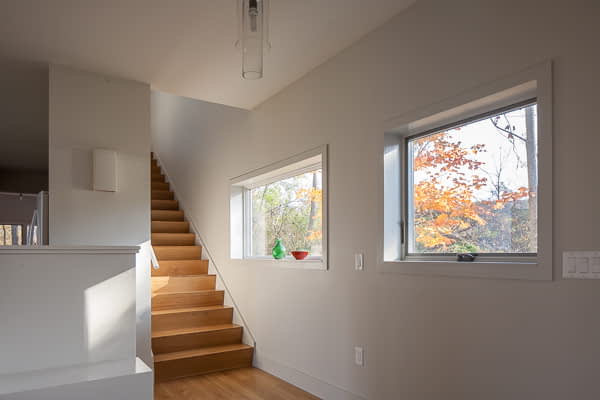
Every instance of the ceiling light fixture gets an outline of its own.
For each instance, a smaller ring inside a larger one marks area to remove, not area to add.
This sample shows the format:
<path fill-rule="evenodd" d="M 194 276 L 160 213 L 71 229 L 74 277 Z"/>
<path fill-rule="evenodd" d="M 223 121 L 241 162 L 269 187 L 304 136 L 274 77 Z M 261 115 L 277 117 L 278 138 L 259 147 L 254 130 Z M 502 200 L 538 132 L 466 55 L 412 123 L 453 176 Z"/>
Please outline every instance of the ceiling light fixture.
<path fill-rule="evenodd" d="M 242 49 L 242 78 L 251 80 L 263 78 L 263 53 L 265 48 L 270 49 L 268 30 L 269 0 L 238 0 L 238 40 L 235 46 Z"/>

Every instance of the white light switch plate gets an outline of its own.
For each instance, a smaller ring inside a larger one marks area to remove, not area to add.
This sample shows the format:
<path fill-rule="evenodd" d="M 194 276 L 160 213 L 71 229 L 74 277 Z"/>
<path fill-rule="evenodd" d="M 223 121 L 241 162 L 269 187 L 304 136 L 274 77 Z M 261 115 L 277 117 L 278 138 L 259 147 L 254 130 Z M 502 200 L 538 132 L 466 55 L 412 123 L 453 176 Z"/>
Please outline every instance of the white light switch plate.
<path fill-rule="evenodd" d="M 362 253 L 355 253 L 354 258 L 355 256 L 355 270 L 363 270 L 364 268 L 364 257 Z"/>
<path fill-rule="evenodd" d="M 355 347 L 355 364 L 359 366 L 363 366 L 364 364 L 364 352 L 362 347 Z"/>
<path fill-rule="evenodd" d="M 563 253 L 563 278 L 580 279 L 600 279 L 600 251 L 568 251 Z"/>

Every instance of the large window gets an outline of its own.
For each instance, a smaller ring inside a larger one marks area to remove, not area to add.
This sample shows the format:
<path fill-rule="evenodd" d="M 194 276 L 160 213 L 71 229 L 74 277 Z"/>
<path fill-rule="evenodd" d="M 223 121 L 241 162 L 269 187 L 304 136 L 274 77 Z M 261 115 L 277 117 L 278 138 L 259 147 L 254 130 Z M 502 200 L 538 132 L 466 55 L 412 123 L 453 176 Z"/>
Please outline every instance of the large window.
<path fill-rule="evenodd" d="M 383 271 L 413 274 L 544 280 L 552 279 L 552 63 L 546 62 L 488 84 L 481 85 L 450 98 L 403 114 L 386 122 L 383 157 L 383 239 L 380 250 L 384 261 L 377 267 Z"/>
<path fill-rule="evenodd" d="M 278 262 L 292 266 L 305 265 L 309 268 L 326 268 L 327 243 L 326 204 L 326 147 L 322 147 L 260 169 L 234 179 L 231 188 L 231 250 L 232 258 L 255 260 L 273 260 L 272 251 L 278 239 L 286 249 L 286 256 Z M 299 262 L 292 257 L 291 251 L 305 251 L 309 253 L 305 260 Z"/>
<path fill-rule="evenodd" d="M 531 100 L 467 120 L 453 125 L 423 133 L 406 139 L 407 202 L 406 215 L 408 237 L 406 243 L 408 255 L 473 253 L 479 255 L 492 254 L 535 255 L 537 251 L 537 108 L 535 100 Z"/>

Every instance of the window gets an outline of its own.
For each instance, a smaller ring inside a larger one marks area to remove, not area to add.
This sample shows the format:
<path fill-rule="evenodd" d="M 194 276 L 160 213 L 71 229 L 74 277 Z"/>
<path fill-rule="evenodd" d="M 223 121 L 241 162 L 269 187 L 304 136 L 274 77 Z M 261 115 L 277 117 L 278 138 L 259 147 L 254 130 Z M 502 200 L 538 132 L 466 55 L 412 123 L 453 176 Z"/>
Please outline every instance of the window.
<path fill-rule="evenodd" d="M 325 146 L 302 154 L 255 171 L 232 180 L 231 193 L 231 250 L 232 258 L 255 260 L 274 260 L 271 252 L 278 238 L 287 250 L 286 258 L 277 262 L 294 266 L 309 264 L 308 268 L 326 268 L 326 177 Z M 302 261 L 295 260 L 290 253 L 295 250 L 309 251 L 308 257 Z"/>
<path fill-rule="evenodd" d="M 383 169 L 383 263 L 378 267 L 384 271 L 414 274 L 543 280 L 552 279 L 552 116 L 551 63 L 547 62 L 458 96 L 390 120 L 384 136 Z M 458 257 L 466 253 L 473 254 L 474 258 Z"/>
<path fill-rule="evenodd" d="M 0 224 L 0 246 L 14 246 L 26 244 L 23 235 L 23 225 Z"/>
<path fill-rule="evenodd" d="M 455 255 L 459 253 L 475 253 L 479 255 L 535 255 L 537 251 L 537 106 L 534 99 L 518 105 L 514 105 L 449 126 L 409 137 L 405 141 L 407 158 L 405 157 L 407 205 L 405 218 L 407 235 L 406 246 L 406 255 Z"/>
<path fill-rule="evenodd" d="M 247 190 L 250 213 L 248 220 L 250 224 L 250 238 L 249 256 L 270 256 L 275 240 L 279 238 L 289 250 L 308 250 L 313 257 L 320 257 L 322 253 L 322 169 L 320 164 L 312 167 L 312 171 L 303 172 L 286 178 L 281 179 Z"/>

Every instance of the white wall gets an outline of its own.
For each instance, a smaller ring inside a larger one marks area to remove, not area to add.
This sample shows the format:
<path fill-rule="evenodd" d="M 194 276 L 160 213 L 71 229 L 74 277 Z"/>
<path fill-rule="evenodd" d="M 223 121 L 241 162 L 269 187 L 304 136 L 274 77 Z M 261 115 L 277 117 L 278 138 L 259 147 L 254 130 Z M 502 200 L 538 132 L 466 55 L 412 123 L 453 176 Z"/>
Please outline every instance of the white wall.
<path fill-rule="evenodd" d="M 105 361 L 128 360 L 133 367 L 135 360 L 135 249 L 104 249 L 100 250 L 80 248 L 73 249 L 16 247 L 0 249 L 0 270 L 4 278 L 0 282 L 0 315 L 3 322 L 0 328 L 0 378 L 4 375 L 53 368 L 92 364 Z"/>
<path fill-rule="evenodd" d="M 138 330 L 137 343 L 138 355 L 151 366 L 150 337 L 150 260 L 148 255 L 150 235 L 150 128 L 150 90 L 147 84 L 107 77 L 52 65 L 49 74 L 49 236 L 51 245 L 135 245 L 143 246 L 137 258 L 137 318 Z M 92 153 L 93 148 L 107 148 L 116 150 L 118 154 L 118 191 L 114 193 L 92 191 Z"/>
<path fill-rule="evenodd" d="M 492 0 L 423 0 L 254 110 L 249 116 L 240 111 L 157 93 L 152 96 L 153 145 L 170 174 L 241 308 L 256 336 L 258 364 L 328 398 L 352 398 L 352 394 L 372 399 L 524 399 L 599 399 L 600 389 L 596 379 L 600 350 L 599 287 L 596 281 L 572 281 L 560 279 L 560 257 L 563 250 L 600 248 L 598 237 L 600 190 L 592 173 L 600 167 L 596 154 L 600 144 L 597 125 L 600 55 L 597 50 L 599 3 L 590 1 Z M 382 158 L 384 121 L 518 71 L 548 59 L 554 59 L 554 261 L 555 281 L 543 282 L 426 277 L 379 273 L 376 268 L 383 227 L 378 218 L 382 202 Z M 228 179 L 324 143 L 329 143 L 330 183 L 330 271 L 281 270 L 263 263 L 228 260 Z M 366 271 L 353 270 L 353 253 L 359 250 L 366 254 Z M 353 346 L 365 347 L 365 368 L 353 365 Z"/>

